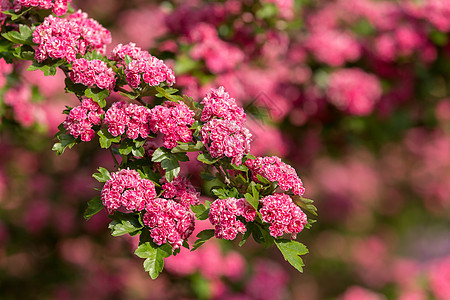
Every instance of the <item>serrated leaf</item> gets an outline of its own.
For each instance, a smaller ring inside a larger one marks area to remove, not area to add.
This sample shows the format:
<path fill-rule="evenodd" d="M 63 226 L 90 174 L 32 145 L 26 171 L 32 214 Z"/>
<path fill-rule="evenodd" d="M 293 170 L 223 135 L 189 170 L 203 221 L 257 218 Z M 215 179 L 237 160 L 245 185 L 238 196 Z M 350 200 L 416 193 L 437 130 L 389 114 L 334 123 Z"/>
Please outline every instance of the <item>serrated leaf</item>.
<path fill-rule="evenodd" d="M 104 207 L 100 196 L 97 196 L 88 201 L 88 206 L 85 211 L 83 215 L 83 217 L 87 220 L 88 220 L 93 216 L 102 210 Z"/>
<path fill-rule="evenodd" d="M 63 60 L 58 60 L 56 61 L 50 61 L 43 63 L 39 63 L 35 61 L 34 63 L 27 68 L 27 71 L 31 71 L 40 70 L 43 72 L 44 76 L 52 76 L 56 75 L 57 69 L 57 67 L 61 66 L 64 62 Z"/>
<path fill-rule="evenodd" d="M 305 245 L 296 241 L 292 240 L 281 239 L 279 240 L 275 240 L 276 245 L 282 254 L 285 260 L 287 261 L 295 268 L 300 272 L 303 272 L 303 268 L 304 264 L 300 256 L 308 253 L 309 252 Z"/>
<path fill-rule="evenodd" d="M 69 93 L 70 92 L 74 93 L 79 98 L 84 95 L 85 91 L 87 87 L 83 85 L 78 83 L 74 83 L 70 78 L 66 78 L 65 81 L 65 91 Z"/>
<path fill-rule="evenodd" d="M 152 156 L 152 162 L 161 162 L 161 167 L 166 171 L 165 175 L 166 179 L 170 182 L 176 177 L 178 176 L 181 169 L 178 161 L 187 161 L 189 160 L 188 156 L 184 153 L 172 153 L 167 149 L 161 147 L 155 150 Z"/>
<path fill-rule="evenodd" d="M 57 152 L 58 155 L 60 155 L 64 152 L 67 147 L 72 148 L 76 143 L 77 139 L 72 136 L 73 135 L 61 133 L 57 135 L 57 137 L 60 141 L 59 143 L 55 143 L 53 147 L 52 146 L 52 150 Z"/>
<path fill-rule="evenodd" d="M 104 182 L 108 181 L 111 177 L 110 172 L 106 169 L 102 167 L 99 167 L 98 169 L 99 173 L 95 173 L 92 175 L 96 180 L 100 182 Z"/>
<path fill-rule="evenodd" d="M 197 160 L 206 164 L 213 164 L 217 162 L 221 158 L 213 158 L 207 153 L 202 153 L 198 155 Z"/>
<path fill-rule="evenodd" d="M 106 100 L 105 100 L 109 95 L 109 90 L 107 89 L 102 89 L 95 87 L 91 87 L 93 88 L 87 88 L 85 91 L 85 96 L 92 99 L 94 101 L 98 103 L 102 108 L 106 106 Z"/>
<path fill-rule="evenodd" d="M 220 199 L 225 199 L 229 198 L 228 191 L 225 189 L 212 189 L 211 191 L 214 195 Z"/>
<path fill-rule="evenodd" d="M 248 203 L 256 210 L 258 210 L 259 200 L 258 198 L 254 198 L 250 193 L 246 193 L 245 195 L 244 193 L 244 196 Z"/>
<path fill-rule="evenodd" d="M 273 245 L 274 239 L 270 234 L 269 229 L 263 227 L 257 223 L 248 223 L 248 229 L 251 229 L 254 240 L 258 243 L 262 245 L 266 248 L 268 248 Z"/>
<path fill-rule="evenodd" d="M 296 195 L 292 195 L 291 197 L 294 203 L 300 207 L 306 210 L 316 216 L 317 216 L 317 208 L 312 204 L 314 201 L 310 199 L 304 198 L 300 196 Z"/>
<path fill-rule="evenodd" d="M 133 143 L 132 141 L 128 139 L 124 139 L 121 143 L 119 147 L 119 153 L 122 155 L 127 155 L 131 153 L 133 149 Z"/>
<path fill-rule="evenodd" d="M 109 227 L 113 236 L 120 236 L 126 234 L 134 235 L 138 233 L 143 227 L 139 221 L 139 217 L 134 214 L 128 214 L 123 213 L 119 214 L 116 214 L 110 218 L 114 218 L 114 220 L 110 223 Z"/>
<path fill-rule="evenodd" d="M 133 157 L 134 156 L 138 158 L 143 157 L 145 153 L 145 149 L 142 147 L 138 147 L 140 148 L 133 147 L 132 150 Z"/>
<path fill-rule="evenodd" d="M 200 220 L 206 220 L 209 216 L 209 208 L 205 207 L 205 205 L 201 204 L 195 206 L 193 205 L 192 204 L 191 209 L 195 214 L 197 219 Z"/>
<path fill-rule="evenodd" d="M 215 234 L 215 230 L 213 229 L 208 229 L 201 231 L 197 236 L 198 239 L 195 242 L 191 251 L 193 251 L 200 247 L 202 245 L 208 240 L 212 238 Z"/>
<path fill-rule="evenodd" d="M 159 246 L 150 242 L 146 242 L 138 246 L 134 254 L 141 258 L 147 258 L 144 262 L 144 269 L 148 272 L 152 279 L 156 279 L 162 271 L 164 266 L 164 258 L 169 257 L 172 253 L 172 247 L 167 243 L 163 245 Z"/>
<path fill-rule="evenodd" d="M 97 133 L 99 137 L 99 141 L 101 148 L 102 148 L 106 149 L 110 147 L 112 143 L 119 143 L 121 140 L 121 136 L 114 137 L 110 132 L 105 129 L 101 129 L 101 130 L 97 132 Z"/>
<path fill-rule="evenodd" d="M 195 145 L 189 144 L 181 144 L 173 148 L 172 148 L 171 152 L 173 153 L 190 152 L 194 152 L 201 151 L 204 147 L 203 143 L 200 141 L 198 141 Z"/>

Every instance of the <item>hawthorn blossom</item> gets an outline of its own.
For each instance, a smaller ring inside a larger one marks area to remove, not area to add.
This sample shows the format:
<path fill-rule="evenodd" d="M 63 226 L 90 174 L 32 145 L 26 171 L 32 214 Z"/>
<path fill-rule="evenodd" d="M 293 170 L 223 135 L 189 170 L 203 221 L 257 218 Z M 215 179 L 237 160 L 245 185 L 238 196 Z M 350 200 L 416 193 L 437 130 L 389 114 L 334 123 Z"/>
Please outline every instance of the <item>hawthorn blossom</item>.
<path fill-rule="evenodd" d="M 95 102 L 91 99 L 83 99 L 82 104 L 71 109 L 68 115 L 63 123 L 64 128 L 68 131 L 70 135 L 74 136 L 76 138 L 81 137 L 81 141 L 90 141 L 95 136 L 95 132 L 92 128 L 92 126 L 101 124 L 101 118 L 104 113 L 103 109 Z"/>
<path fill-rule="evenodd" d="M 142 211 L 150 201 L 154 199 L 157 195 L 154 183 L 150 180 L 141 178 L 137 171 L 129 169 L 123 169 L 119 171 L 111 174 L 111 178 L 106 182 L 101 192 L 101 199 L 104 206 L 110 214 L 120 208 L 124 208 L 131 211 Z"/>
<path fill-rule="evenodd" d="M 131 43 L 125 44 L 127 45 L 119 44 L 113 49 L 111 53 L 110 58 L 111 59 L 124 64 L 126 55 L 128 55 L 131 59 L 136 60 L 147 59 L 151 59 L 151 55 L 148 52 L 143 50 L 139 47 L 137 47 L 135 43 Z"/>
<path fill-rule="evenodd" d="M 157 198 L 149 201 L 146 206 L 146 211 L 143 217 L 144 224 L 149 227 L 151 236 L 157 245 L 161 245 L 167 243 L 171 244 L 174 249 L 179 248 L 182 244 L 192 233 L 195 227 L 195 220 L 193 212 L 188 208 L 170 199 Z"/>
<path fill-rule="evenodd" d="M 164 176 L 161 181 L 163 192 L 162 196 L 167 199 L 171 199 L 172 198 L 179 203 L 188 209 L 191 205 L 199 205 L 199 197 L 200 193 L 196 191 L 196 190 L 189 180 L 185 177 L 181 176 L 177 176 L 172 182 L 167 182 Z"/>
<path fill-rule="evenodd" d="M 267 196 L 261 199 L 262 207 L 260 211 L 263 221 L 270 224 L 269 230 L 271 235 L 274 237 L 279 237 L 285 234 L 290 234 L 292 239 L 295 239 L 297 234 L 302 231 L 307 222 L 307 216 L 292 200 L 287 194 L 275 194 L 273 195 Z"/>
<path fill-rule="evenodd" d="M 107 89 L 111 91 L 115 85 L 115 74 L 113 70 L 108 67 L 106 63 L 102 61 L 97 59 L 89 61 L 83 58 L 75 60 L 72 65 L 72 70 L 70 73 L 70 77 L 73 82 L 82 84 L 89 87 L 96 85 L 99 89 Z"/>
<path fill-rule="evenodd" d="M 150 110 L 143 106 L 127 103 L 123 101 L 116 102 L 106 111 L 104 122 L 108 127 L 108 131 L 114 136 L 119 136 L 125 133 L 128 138 L 132 139 L 136 139 L 140 136 L 146 139 L 150 132 L 148 123 L 150 119 Z"/>
<path fill-rule="evenodd" d="M 150 110 L 150 129 L 155 133 L 159 132 L 163 134 L 163 146 L 169 149 L 176 147 L 179 142 L 189 143 L 192 139 L 192 134 L 190 127 L 194 122 L 194 113 L 187 105 L 182 102 L 177 103 L 169 101 L 167 101 L 160 105 L 156 106 Z"/>
<path fill-rule="evenodd" d="M 223 86 L 221 86 L 217 89 L 211 89 L 210 93 L 208 93 L 201 103 L 204 107 L 202 112 L 201 121 L 206 123 L 215 117 L 224 119 L 234 121 L 238 123 L 244 124 L 246 120 L 246 115 L 243 109 L 236 104 L 236 100 L 233 98 L 225 91 Z"/>
<path fill-rule="evenodd" d="M 246 222 L 254 221 L 256 217 L 256 210 L 244 199 L 228 198 L 226 199 L 216 199 L 210 206 L 209 219 L 211 224 L 215 226 L 215 235 L 217 238 L 231 240 L 235 239 L 238 233 L 246 233 L 246 226 L 236 218 L 242 216 Z"/>
<path fill-rule="evenodd" d="M 71 2 L 71 0 L 14 0 L 14 8 L 16 12 L 18 12 L 24 7 L 35 7 L 41 9 L 52 9 L 52 11 L 55 15 L 60 16 L 64 15 L 67 11 L 68 7 L 68 2 Z"/>
<path fill-rule="evenodd" d="M 245 162 L 245 164 L 251 171 L 253 180 L 258 181 L 257 174 L 267 179 L 272 182 L 277 182 L 278 185 L 282 190 L 287 191 L 292 190 L 293 194 L 301 196 L 305 192 L 305 188 L 304 188 L 301 180 L 298 176 L 294 168 L 287 164 L 282 162 L 280 158 L 276 156 L 270 157 L 258 157 L 255 159 L 250 159 Z"/>
<path fill-rule="evenodd" d="M 443 32 L 450 32 L 450 21 L 449 17 L 450 13 L 450 0 L 429 0 L 424 2 L 423 13 L 425 19 L 429 21 L 432 24 L 439 30 Z"/>
<path fill-rule="evenodd" d="M 366 115 L 372 112 L 376 104 L 380 99 L 382 92 L 381 84 L 376 76 L 367 73 L 357 68 L 351 68 L 349 69 L 342 69 L 335 71 L 330 75 L 327 90 L 328 100 L 339 109 L 355 115 Z"/>
<path fill-rule="evenodd" d="M 213 119 L 202 126 L 201 134 L 202 138 L 202 142 L 214 158 L 219 158 L 224 156 L 232 158 L 232 162 L 238 166 L 242 163 L 243 155 L 249 153 L 250 150 L 251 134 L 248 129 L 235 121 L 219 119 Z"/>
<path fill-rule="evenodd" d="M 175 82 L 175 78 L 173 70 L 168 67 L 163 61 L 151 55 L 147 58 L 143 58 L 131 61 L 126 67 L 124 71 L 128 84 L 133 88 L 138 88 L 142 84 L 142 80 L 151 86 L 158 86 L 160 83 L 165 82 L 170 86 Z"/>
<path fill-rule="evenodd" d="M 35 58 L 39 63 L 49 58 L 54 59 L 64 59 L 70 62 L 74 61 L 78 55 L 83 55 L 88 51 L 92 51 L 96 50 L 103 54 L 107 45 L 111 42 L 110 32 L 103 27 L 95 20 L 88 18 L 87 14 L 79 11 L 71 15 L 66 19 L 58 18 L 52 15 L 47 16 L 42 24 L 38 25 L 33 33 L 33 42 L 38 44 L 35 54 Z"/>

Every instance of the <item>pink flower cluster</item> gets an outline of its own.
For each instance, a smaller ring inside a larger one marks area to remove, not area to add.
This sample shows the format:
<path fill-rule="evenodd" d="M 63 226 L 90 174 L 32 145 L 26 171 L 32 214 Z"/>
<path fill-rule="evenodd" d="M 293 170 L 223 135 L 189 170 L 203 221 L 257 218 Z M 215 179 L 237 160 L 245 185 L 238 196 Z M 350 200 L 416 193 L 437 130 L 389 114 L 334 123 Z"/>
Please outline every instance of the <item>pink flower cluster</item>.
<path fill-rule="evenodd" d="M 142 211 L 150 201 L 154 199 L 157 195 L 154 183 L 147 179 L 142 179 L 137 171 L 128 169 L 124 169 L 111 174 L 111 178 L 106 182 L 101 192 L 101 199 L 103 204 L 110 214 L 111 213 L 122 207 L 128 210 Z"/>
<path fill-rule="evenodd" d="M 150 228 L 150 234 L 156 244 L 161 245 L 167 243 L 171 244 L 174 249 L 179 248 L 182 244 L 191 234 L 195 228 L 195 220 L 194 215 L 191 210 L 178 203 L 173 200 L 167 199 L 157 198 L 149 201 L 149 202 L 146 206 L 146 212 L 144 215 L 143 220 L 144 224 Z"/>
<path fill-rule="evenodd" d="M 170 86 L 175 82 L 175 78 L 173 70 L 168 67 L 163 61 L 155 57 L 150 55 L 151 57 L 134 60 L 126 66 L 125 70 L 125 74 L 128 84 L 133 88 L 138 88 L 141 83 L 141 75 L 143 81 L 151 86 L 158 86 L 160 83 L 165 82 Z"/>
<path fill-rule="evenodd" d="M 60 16 L 64 15 L 67 11 L 68 7 L 68 2 L 71 2 L 71 0 L 15 0 L 14 3 L 15 7 L 13 8 L 17 11 L 19 11 L 24 7 L 34 7 L 42 9 L 52 9 L 52 11 L 55 15 Z"/>
<path fill-rule="evenodd" d="M 216 28 L 206 23 L 201 23 L 196 26 L 190 32 L 191 41 L 195 44 L 191 51 L 192 58 L 196 60 L 204 59 L 209 70 L 213 73 L 220 73 L 226 71 L 235 69 L 239 63 L 243 61 L 244 55 L 242 51 L 238 48 L 221 40 L 218 36 Z M 222 54 L 226 53 L 226 55 Z"/>
<path fill-rule="evenodd" d="M 226 156 L 232 158 L 232 163 L 238 166 L 242 163 L 243 155 L 249 153 L 250 150 L 251 134 L 248 129 L 235 121 L 219 119 L 213 119 L 202 126 L 201 134 L 202 138 L 202 142 L 209 151 L 212 157 L 216 158 Z"/>
<path fill-rule="evenodd" d="M 199 205 L 199 197 L 200 193 L 196 191 L 196 190 L 189 180 L 185 177 L 181 176 L 177 176 L 172 182 L 167 182 L 165 178 L 161 179 L 162 186 L 163 192 L 162 196 L 167 199 L 172 199 L 172 198 L 185 207 L 190 209 L 190 205 Z"/>
<path fill-rule="evenodd" d="M 256 210 L 244 199 L 228 198 L 226 199 L 217 199 L 210 205 L 209 220 L 215 227 L 215 235 L 217 238 L 231 240 L 235 239 L 237 234 L 246 232 L 246 228 L 244 224 L 236 218 L 239 216 L 243 216 L 246 222 L 254 221 L 256 217 Z"/>
<path fill-rule="evenodd" d="M 139 135 L 143 138 L 146 138 L 150 132 L 148 123 L 150 119 L 150 110 L 143 106 L 127 103 L 123 101 L 119 101 L 114 103 L 106 112 L 104 122 L 108 127 L 108 131 L 114 136 L 120 136 L 126 132 L 126 136 L 131 139 L 137 139 Z"/>
<path fill-rule="evenodd" d="M 169 101 L 165 101 L 163 105 L 159 105 L 150 110 L 150 123 L 149 121 L 150 128 L 154 133 L 161 132 L 163 135 L 163 146 L 169 149 L 176 147 L 180 141 L 186 143 L 192 141 L 192 133 L 189 128 L 194 122 L 194 113 L 187 105 L 182 102 L 177 103 Z"/>
<path fill-rule="evenodd" d="M 215 117 L 224 119 L 234 121 L 238 123 L 244 124 L 246 119 L 246 115 L 243 109 L 236 104 L 236 100 L 234 98 L 230 97 L 229 93 L 225 92 L 224 88 L 225 87 L 221 86 L 217 89 L 211 89 L 211 93 L 208 93 L 201 103 L 204 107 L 202 112 L 201 121 L 206 123 Z"/>
<path fill-rule="evenodd" d="M 329 77 L 327 92 L 328 100 L 339 109 L 355 115 L 366 115 L 372 112 L 382 93 L 381 85 L 376 76 L 367 73 L 357 68 L 351 68 L 349 69 L 341 69 L 333 72 Z"/>
<path fill-rule="evenodd" d="M 73 82 L 82 84 L 89 87 L 96 85 L 101 89 L 107 89 L 111 91 L 115 85 L 115 73 L 112 69 L 108 67 L 106 63 L 102 61 L 97 59 L 89 61 L 83 58 L 74 60 L 72 66 L 72 70 L 70 73 L 70 77 Z"/>
<path fill-rule="evenodd" d="M 64 127 L 70 134 L 76 138 L 81 137 L 81 141 L 90 141 L 95 136 L 95 132 L 92 128 L 93 125 L 101 125 L 101 118 L 104 113 L 103 109 L 95 102 L 91 99 L 83 99 L 82 104 L 76 107 L 72 108 L 69 114 L 63 123 Z"/>
<path fill-rule="evenodd" d="M 10 89 L 6 91 L 3 98 L 5 104 L 11 106 L 14 112 L 14 118 L 17 122 L 23 126 L 28 127 L 34 123 L 38 121 L 42 121 L 42 112 L 41 108 L 36 104 L 31 101 L 32 96 L 31 93 L 31 89 L 27 84 L 22 84 L 18 86 Z"/>
<path fill-rule="evenodd" d="M 292 200 L 287 194 L 275 194 L 259 199 L 263 206 L 260 210 L 261 215 L 264 222 L 271 224 L 269 228 L 270 234 L 274 237 L 278 237 L 284 234 L 291 234 L 291 238 L 295 239 L 297 234 L 302 231 L 307 222 L 307 216 Z"/>
<path fill-rule="evenodd" d="M 257 175 L 259 175 L 267 179 L 272 182 L 277 182 L 279 187 L 283 190 L 286 191 L 292 190 L 293 193 L 300 196 L 305 192 L 305 188 L 304 188 L 301 180 L 298 176 L 294 168 L 287 164 L 282 162 L 280 158 L 276 156 L 270 157 L 259 157 L 255 159 L 250 159 L 245 162 L 245 165 L 251 170 L 252 174 L 252 179 L 258 182 Z"/>
<path fill-rule="evenodd" d="M 39 44 L 34 56 L 38 62 L 42 62 L 48 58 L 59 59 L 66 59 L 69 63 L 76 59 L 77 54 L 83 55 L 88 51 L 96 50 L 104 54 L 106 45 L 111 42 L 110 32 L 103 27 L 96 21 L 87 17 L 87 14 L 80 11 L 71 15 L 66 19 L 57 18 L 51 15 L 45 18 L 43 23 L 37 27 L 33 34 L 33 42 Z"/>
<path fill-rule="evenodd" d="M 430 286 L 433 293 L 438 300 L 445 300 L 450 299 L 450 255 L 441 259 L 435 264 L 431 267 L 429 274 Z"/>
<path fill-rule="evenodd" d="M 450 32 L 450 0 L 429 0 L 424 2 L 424 9 L 423 7 L 424 18 L 428 20 L 432 24 L 439 30 L 445 32 Z"/>
<path fill-rule="evenodd" d="M 144 51 L 139 47 L 137 47 L 135 43 L 129 43 L 125 45 L 119 44 L 112 50 L 111 54 L 110 59 L 114 60 L 120 63 L 125 63 L 125 59 L 126 55 L 127 55 L 134 60 L 140 60 L 151 59 L 151 55 L 146 51 Z"/>
<path fill-rule="evenodd" d="M 305 42 L 307 48 L 312 52 L 318 61 L 325 63 L 331 66 L 341 66 L 348 61 L 356 61 L 361 55 L 361 50 L 357 41 L 349 34 L 334 30 L 314 30 Z"/>

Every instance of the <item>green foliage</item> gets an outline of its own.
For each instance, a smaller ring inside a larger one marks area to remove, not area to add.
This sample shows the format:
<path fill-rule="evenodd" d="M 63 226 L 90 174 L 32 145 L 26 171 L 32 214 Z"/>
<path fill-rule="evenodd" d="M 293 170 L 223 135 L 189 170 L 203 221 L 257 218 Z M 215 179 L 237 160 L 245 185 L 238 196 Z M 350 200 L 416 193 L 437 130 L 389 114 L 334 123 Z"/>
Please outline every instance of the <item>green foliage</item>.
<path fill-rule="evenodd" d="M 107 149 L 107 148 L 111 147 L 111 144 L 114 143 L 119 143 L 121 140 L 121 136 L 113 137 L 115 136 L 111 135 L 107 129 L 102 129 L 97 132 L 97 133 L 99 137 L 99 141 L 101 148 Z"/>
<path fill-rule="evenodd" d="M 292 240 L 282 239 L 276 239 L 275 243 L 282 254 L 285 260 L 289 262 L 290 264 L 300 272 L 303 272 L 303 268 L 304 264 L 302 258 L 301 260 L 300 255 L 304 255 L 309 252 L 305 245 L 296 241 Z"/>
<path fill-rule="evenodd" d="M 87 88 L 84 93 L 85 96 L 92 99 L 94 101 L 98 103 L 102 108 L 106 106 L 106 100 L 105 100 L 109 95 L 109 90 L 105 89 L 101 89 L 97 87 L 90 87 L 92 88 Z"/>
<path fill-rule="evenodd" d="M 98 169 L 99 173 L 94 173 L 92 176 L 98 181 L 103 183 L 104 182 L 105 182 L 111 178 L 110 172 L 106 169 L 102 167 L 99 167 Z"/>
<path fill-rule="evenodd" d="M 196 237 L 198 238 L 195 242 L 191 251 L 193 251 L 195 250 L 205 243 L 205 242 L 213 237 L 215 233 L 214 234 L 215 230 L 213 229 L 206 229 L 198 233 Z"/>
<path fill-rule="evenodd" d="M 139 245 L 134 254 L 141 258 L 145 258 L 144 264 L 144 269 L 148 272 L 152 279 L 156 279 L 162 271 L 164 266 L 164 258 L 169 257 L 172 253 L 172 248 L 168 243 L 158 246 L 152 242 L 146 242 Z"/>
<path fill-rule="evenodd" d="M 195 205 L 191 205 L 191 209 L 195 214 L 197 219 L 200 220 L 205 220 L 208 218 L 209 214 L 209 208 L 202 204 L 201 204 L 194 206 Z"/>
<path fill-rule="evenodd" d="M 11 31 L 4 33 L 2 33 L 2 36 L 6 39 L 15 44 L 26 45 L 31 45 L 29 46 L 37 45 L 33 42 L 33 38 L 32 36 L 33 30 L 32 28 L 22 24 L 19 24 L 19 31 Z"/>
<path fill-rule="evenodd" d="M 114 220 L 108 225 L 111 230 L 111 234 L 114 236 L 120 236 L 125 234 L 129 234 L 133 236 L 140 233 L 143 227 L 139 220 L 139 216 L 132 213 L 127 213 L 129 214 L 119 212 L 115 212 L 110 218 Z"/>
<path fill-rule="evenodd" d="M 181 168 L 180 169 L 179 161 L 187 161 L 189 160 L 188 156 L 184 153 L 172 153 L 166 148 L 161 147 L 156 149 L 152 156 L 152 162 L 161 162 L 161 166 L 166 172 L 165 176 L 167 181 L 171 182 L 174 178 L 178 176 Z"/>
<path fill-rule="evenodd" d="M 57 154 L 60 155 L 64 152 L 67 147 L 71 148 L 77 143 L 77 139 L 75 138 L 71 135 L 66 133 L 66 130 L 65 130 L 63 125 L 62 124 L 58 127 L 59 131 L 55 136 L 60 142 L 55 143 L 52 148 L 53 151 L 56 151 Z"/>
<path fill-rule="evenodd" d="M 306 210 L 316 216 L 317 216 L 317 208 L 312 204 L 314 201 L 310 199 L 304 198 L 300 196 L 296 195 L 292 195 L 291 197 L 294 203 L 298 205 L 300 207 Z"/>
<path fill-rule="evenodd" d="M 165 89 L 161 87 L 155 86 L 155 89 L 158 93 L 154 96 L 161 98 L 165 98 L 170 101 L 177 102 L 181 101 L 184 99 L 180 96 L 174 94 L 179 91 L 178 90 L 173 88 L 169 88 Z"/>
<path fill-rule="evenodd" d="M 3 14 L 11 16 L 12 17 L 10 17 L 12 21 L 15 21 L 19 19 L 27 13 L 31 11 L 34 8 L 32 7 L 29 8 L 19 13 L 16 13 L 14 9 L 5 11 L 2 11 Z"/>
<path fill-rule="evenodd" d="M 41 70 L 45 76 L 52 76 L 56 75 L 57 69 L 60 66 L 64 64 L 63 60 L 48 60 L 42 63 L 35 62 L 27 68 L 27 71 L 30 71 Z"/>
<path fill-rule="evenodd" d="M 103 207 L 102 201 L 100 196 L 97 196 L 88 201 L 88 206 L 85 211 L 83 215 L 83 217 L 87 220 L 88 220 L 93 216 L 102 210 L 104 206 Z"/>
<path fill-rule="evenodd" d="M 171 149 L 172 154 L 173 153 L 192 152 L 196 152 L 200 151 L 204 149 L 204 146 L 202 142 L 198 140 L 196 144 L 190 143 L 184 143 L 177 146 Z"/>
<path fill-rule="evenodd" d="M 219 162 L 219 158 L 212 158 L 210 154 L 206 152 L 205 152 L 198 155 L 197 160 L 199 160 L 199 161 L 209 165 L 216 163 L 218 160 Z"/>
<path fill-rule="evenodd" d="M 211 190 L 212 193 L 220 199 L 235 198 L 239 198 L 239 191 L 235 188 L 230 189 L 226 188 L 215 188 Z"/>

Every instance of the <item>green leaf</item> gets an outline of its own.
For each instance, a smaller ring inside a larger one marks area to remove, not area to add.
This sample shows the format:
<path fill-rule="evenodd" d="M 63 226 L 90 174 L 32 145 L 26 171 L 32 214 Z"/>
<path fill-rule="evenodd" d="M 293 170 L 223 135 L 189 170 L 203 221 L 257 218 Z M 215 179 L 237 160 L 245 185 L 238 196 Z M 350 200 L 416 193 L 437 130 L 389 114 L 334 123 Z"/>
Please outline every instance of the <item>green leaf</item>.
<path fill-rule="evenodd" d="M 250 193 L 246 193 L 245 195 L 244 193 L 244 196 L 248 203 L 256 210 L 258 210 L 259 200 L 258 198 L 253 197 Z"/>
<path fill-rule="evenodd" d="M 318 220 L 309 219 L 308 218 L 307 223 L 305 226 L 306 229 L 310 229 L 312 228 L 312 224 L 316 223 L 317 221 Z"/>
<path fill-rule="evenodd" d="M 273 245 L 274 239 L 270 234 L 268 227 L 267 225 L 266 228 L 263 227 L 257 223 L 248 223 L 247 228 L 248 226 L 248 229 L 252 230 L 252 234 L 255 241 L 260 244 L 267 248 L 268 248 Z"/>
<path fill-rule="evenodd" d="M 73 135 L 61 133 L 57 135 L 57 137 L 60 141 L 59 143 L 55 143 L 52 148 L 52 150 L 57 152 L 58 155 L 60 155 L 64 152 L 67 147 L 72 148 L 76 143 L 77 139 L 72 136 Z"/>
<path fill-rule="evenodd" d="M 99 137 L 99 141 L 101 148 L 102 148 L 106 149 L 110 147 L 112 143 L 119 143 L 121 140 L 121 136 L 114 137 L 110 132 L 105 129 L 101 129 L 101 130 L 97 132 L 97 133 Z"/>
<path fill-rule="evenodd" d="M 198 239 L 195 242 L 191 251 L 193 251 L 195 250 L 205 243 L 205 242 L 213 237 L 215 233 L 215 230 L 213 229 L 208 229 L 201 231 L 197 236 Z"/>
<path fill-rule="evenodd" d="M 66 78 L 65 81 L 65 91 L 69 93 L 71 92 L 73 93 L 79 98 L 85 94 L 85 91 L 87 87 L 83 85 L 78 83 L 74 83 L 70 78 Z"/>
<path fill-rule="evenodd" d="M 122 155 L 127 155 L 131 153 L 133 149 L 133 145 L 134 145 L 132 141 L 128 139 L 124 139 L 121 143 L 119 149 L 119 153 Z"/>
<path fill-rule="evenodd" d="M 85 211 L 83 215 L 83 217 L 87 220 L 88 220 L 93 216 L 102 210 L 104 206 L 103 207 L 102 201 L 100 196 L 98 196 L 93 198 L 88 202 L 88 206 Z"/>
<path fill-rule="evenodd" d="M 247 241 L 251 234 L 251 230 L 247 230 L 243 236 L 241 241 L 240 241 L 238 245 L 240 246 L 238 247 L 240 247 L 245 244 L 246 240 Z"/>
<path fill-rule="evenodd" d="M 145 153 L 145 149 L 142 147 L 137 147 L 139 148 L 133 147 L 132 150 L 133 157 L 134 156 L 138 158 L 143 157 Z"/>
<path fill-rule="evenodd" d="M 212 158 L 210 154 L 206 153 L 202 153 L 198 155 L 197 160 L 206 164 L 213 164 L 217 162 L 221 158 Z"/>
<path fill-rule="evenodd" d="M 4 33 L 2 33 L 2 36 L 6 39 L 16 44 L 21 44 L 33 46 L 31 45 L 37 45 L 33 42 L 32 37 L 32 29 L 29 27 L 23 24 L 19 24 L 19 32 L 15 31 L 11 31 Z"/>
<path fill-rule="evenodd" d="M 228 193 L 229 192 L 225 189 L 212 189 L 211 191 L 214 195 L 220 199 L 225 199 L 229 198 Z"/>
<path fill-rule="evenodd" d="M 303 272 L 303 268 L 304 264 L 300 256 L 308 253 L 309 252 L 305 245 L 296 241 L 292 240 L 281 239 L 279 240 L 275 240 L 276 245 L 282 254 L 285 260 L 287 261 L 295 268 L 300 272 Z"/>
<path fill-rule="evenodd" d="M 129 64 L 132 62 L 132 58 L 128 55 L 125 55 L 124 62 L 126 62 L 124 63 L 128 65 Z"/>
<path fill-rule="evenodd" d="M 109 90 L 107 89 L 101 89 L 97 87 L 93 87 L 91 88 L 87 88 L 85 91 L 85 96 L 92 99 L 94 101 L 98 103 L 102 108 L 106 106 L 106 100 L 105 100 L 109 95 Z"/>
<path fill-rule="evenodd" d="M 178 161 L 187 161 L 189 160 L 188 156 L 184 153 L 171 153 L 170 150 L 160 147 L 153 152 L 152 159 L 153 162 L 160 162 L 162 168 L 166 171 L 165 178 L 170 182 L 176 177 L 177 177 L 181 169 Z"/>
<path fill-rule="evenodd" d="M 16 48 L 15 49 L 13 55 L 17 58 L 23 60 L 33 60 L 35 55 L 33 49 L 28 46 L 20 46 Z"/>
<path fill-rule="evenodd" d="M 55 61 L 50 61 L 43 63 L 39 63 L 35 61 L 34 63 L 27 68 L 27 71 L 31 71 L 40 70 L 43 72 L 44 76 L 52 76 L 56 75 L 57 70 L 57 66 L 58 67 L 64 63 L 64 61 L 62 60 L 59 60 Z"/>
<path fill-rule="evenodd" d="M 201 141 L 198 141 L 195 145 L 192 144 L 188 144 L 184 143 L 172 148 L 171 152 L 173 153 L 188 152 L 194 152 L 201 151 L 204 147 L 204 146 Z"/>
<path fill-rule="evenodd" d="M 110 217 L 114 220 L 110 223 L 109 227 L 113 236 L 120 236 L 126 234 L 135 235 L 140 232 L 143 227 L 139 221 L 139 217 L 135 214 L 129 213 L 128 214 L 122 213 L 116 213 Z"/>
<path fill-rule="evenodd" d="M 209 173 L 205 172 L 204 172 L 200 174 L 200 176 L 203 180 L 207 181 L 211 181 L 215 179 L 216 179 L 216 177 Z"/>
<path fill-rule="evenodd" d="M 97 181 L 101 182 L 105 182 L 111 178 L 110 172 L 106 169 L 102 167 L 99 167 L 98 169 L 99 173 L 95 173 L 92 175 Z"/>
<path fill-rule="evenodd" d="M 264 177 L 259 174 L 257 174 L 257 178 L 259 182 L 260 181 L 263 185 L 264 184 L 270 185 L 272 183 Z"/>
<path fill-rule="evenodd" d="M 209 208 L 206 207 L 202 204 L 201 204 L 194 206 L 195 205 L 191 205 L 191 209 L 195 214 L 197 219 L 200 220 L 206 220 L 209 216 Z"/>
<path fill-rule="evenodd" d="M 291 197 L 294 203 L 298 205 L 300 207 L 306 210 L 316 216 L 317 216 L 317 208 L 312 204 L 314 201 L 310 199 L 304 198 L 300 196 L 296 195 L 292 195 Z"/>
<path fill-rule="evenodd" d="M 134 254 L 141 258 L 147 258 L 144 262 L 144 269 L 148 272 L 152 279 L 156 279 L 162 271 L 164 266 L 164 258 L 169 257 L 172 253 L 172 248 L 168 243 L 158 246 L 151 242 L 146 242 L 138 246 Z"/>

